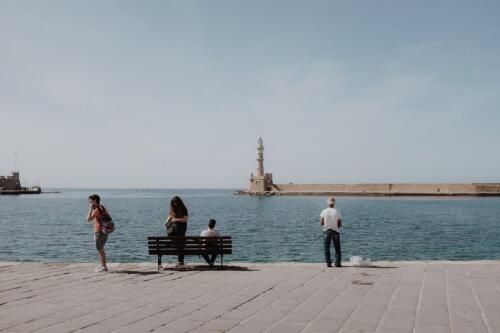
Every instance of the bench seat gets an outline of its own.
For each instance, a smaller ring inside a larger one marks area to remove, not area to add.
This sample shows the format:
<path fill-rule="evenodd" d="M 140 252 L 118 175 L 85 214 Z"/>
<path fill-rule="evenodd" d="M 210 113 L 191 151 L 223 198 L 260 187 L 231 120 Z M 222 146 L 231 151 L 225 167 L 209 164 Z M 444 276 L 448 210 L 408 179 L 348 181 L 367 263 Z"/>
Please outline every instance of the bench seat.
<path fill-rule="evenodd" d="M 220 255 L 221 261 L 221 267 L 223 267 L 223 255 L 232 254 L 232 240 L 231 236 L 210 237 L 192 236 L 150 236 L 148 239 L 148 249 L 150 255 L 156 255 L 158 258 L 158 269 L 161 269 L 161 259 L 163 255 L 182 255 L 186 256 L 193 255 L 211 255 L 215 254 Z"/>

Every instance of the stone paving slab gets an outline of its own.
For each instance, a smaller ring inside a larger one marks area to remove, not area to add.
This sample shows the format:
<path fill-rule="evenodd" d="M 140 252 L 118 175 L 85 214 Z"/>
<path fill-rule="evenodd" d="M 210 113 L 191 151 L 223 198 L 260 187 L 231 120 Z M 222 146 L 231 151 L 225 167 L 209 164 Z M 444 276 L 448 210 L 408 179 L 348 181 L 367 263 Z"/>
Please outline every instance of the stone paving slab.
<path fill-rule="evenodd" d="M 223 270 L 213 269 L 200 265 L 191 265 L 181 270 L 170 267 L 159 272 L 154 264 L 111 264 L 109 273 L 95 273 L 93 264 L 36 263 L 0 262 L 0 332 L 36 332 L 40 333 L 91 332 L 139 333 L 144 332 L 298 332 L 410 332 L 487 333 L 500 332 L 500 261 L 447 262 L 443 261 L 417 261 L 413 262 L 374 262 L 371 267 L 354 267 L 328 268 L 321 264 L 291 263 L 259 264 L 232 264 Z"/>

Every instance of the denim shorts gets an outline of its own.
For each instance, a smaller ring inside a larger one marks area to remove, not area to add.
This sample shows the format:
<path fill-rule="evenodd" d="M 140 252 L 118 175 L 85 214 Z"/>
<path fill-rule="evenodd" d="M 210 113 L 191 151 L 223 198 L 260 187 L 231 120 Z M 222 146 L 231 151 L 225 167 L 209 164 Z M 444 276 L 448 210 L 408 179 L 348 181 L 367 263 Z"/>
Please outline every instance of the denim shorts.
<path fill-rule="evenodd" d="M 108 235 L 101 232 L 95 232 L 94 235 L 94 239 L 96 248 L 98 251 L 103 249 L 108 237 Z"/>

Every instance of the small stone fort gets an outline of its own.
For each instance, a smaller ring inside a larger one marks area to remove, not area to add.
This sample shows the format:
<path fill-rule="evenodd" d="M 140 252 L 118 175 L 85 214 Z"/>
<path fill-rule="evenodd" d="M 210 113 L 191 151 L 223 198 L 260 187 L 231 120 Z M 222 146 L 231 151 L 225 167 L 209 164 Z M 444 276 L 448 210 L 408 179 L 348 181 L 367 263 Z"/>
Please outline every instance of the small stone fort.
<path fill-rule="evenodd" d="M 21 186 L 19 172 L 15 171 L 10 174 L 12 175 L 4 176 L 0 176 L 0 195 L 9 194 L 17 195 L 20 194 L 40 194 L 42 191 L 40 186 L 25 187 Z"/>
<path fill-rule="evenodd" d="M 236 192 L 236 194 L 247 195 L 335 195 L 358 196 L 500 196 L 500 183 L 417 183 L 413 184 L 407 183 L 385 183 L 361 184 L 274 184 L 272 173 L 266 173 L 264 169 L 264 147 L 262 138 L 259 138 L 257 149 L 257 170 L 256 174 L 251 173 L 248 189 Z"/>
<path fill-rule="evenodd" d="M 12 172 L 11 175 L 7 176 L 0 176 L 0 191 L 3 190 L 17 191 L 22 189 L 19 176 L 19 172 Z"/>

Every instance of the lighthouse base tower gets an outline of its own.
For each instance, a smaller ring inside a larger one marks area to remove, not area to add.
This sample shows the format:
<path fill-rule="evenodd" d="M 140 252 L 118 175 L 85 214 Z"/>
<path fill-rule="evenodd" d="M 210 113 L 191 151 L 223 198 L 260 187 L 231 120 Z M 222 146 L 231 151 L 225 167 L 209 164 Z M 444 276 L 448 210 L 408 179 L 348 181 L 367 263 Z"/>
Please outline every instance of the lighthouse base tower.
<path fill-rule="evenodd" d="M 248 192 L 255 193 L 261 193 L 265 192 L 272 191 L 273 184 L 272 173 L 265 173 L 265 175 L 263 176 L 255 176 L 251 173 L 250 180 L 248 190 Z"/>

